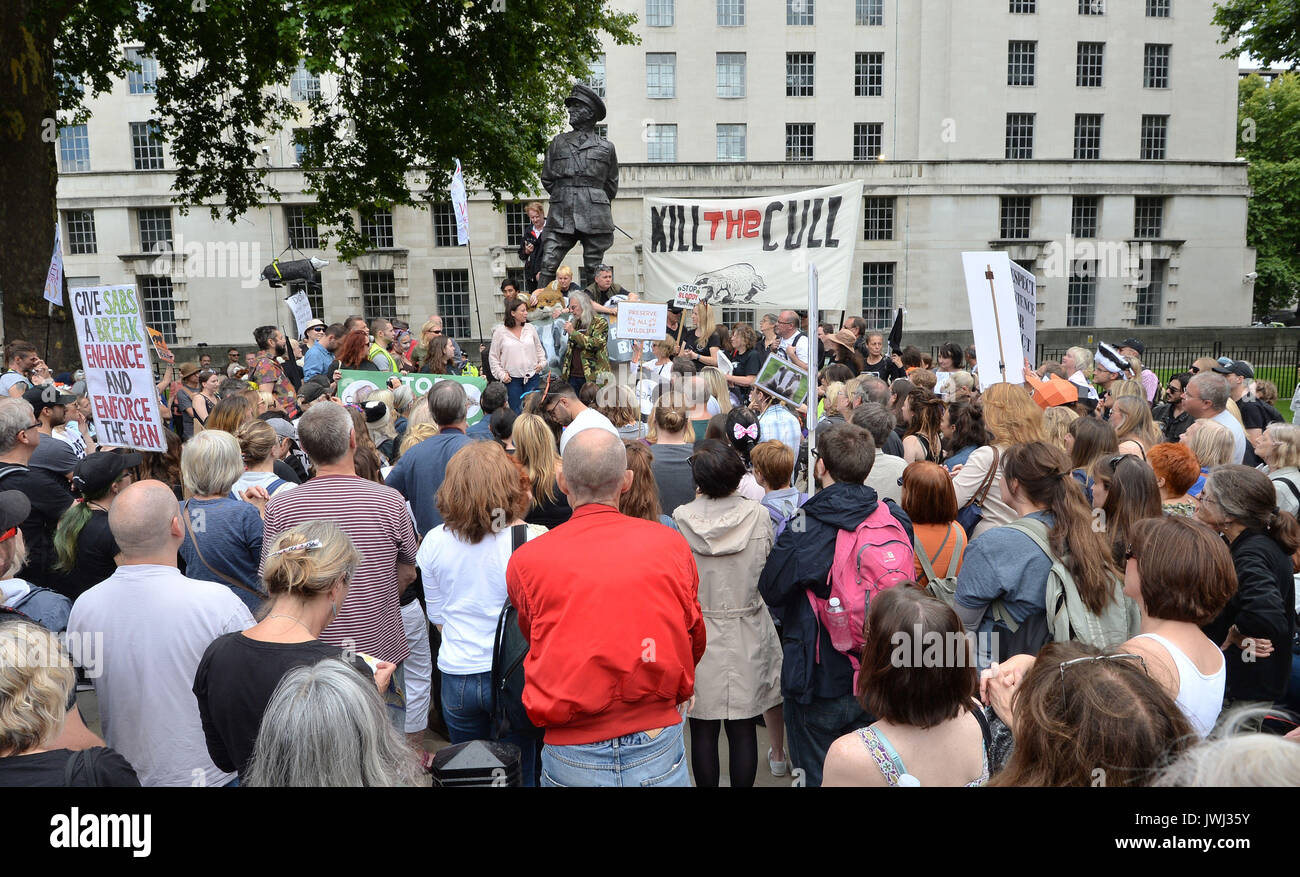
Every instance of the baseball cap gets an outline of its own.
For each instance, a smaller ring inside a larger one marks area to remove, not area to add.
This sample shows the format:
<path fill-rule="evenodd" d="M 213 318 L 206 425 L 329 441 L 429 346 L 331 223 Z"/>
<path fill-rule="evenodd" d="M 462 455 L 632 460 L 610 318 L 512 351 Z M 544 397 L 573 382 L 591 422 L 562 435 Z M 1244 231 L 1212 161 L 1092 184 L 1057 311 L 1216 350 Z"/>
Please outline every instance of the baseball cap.
<path fill-rule="evenodd" d="M 276 417 L 272 418 L 268 418 L 266 422 L 272 426 L 276 433 L 278 438 L 288 438 L 296 441 L 298 437 L 297 427 L 288 420 L 282 417 Z"/>
<path fill-rule="evenodd" d="M 1218 358 L 1218 363 L 1225 368 L 1231 365 L 1233 361 L 1230 357 L 1223 356 Z"/>
<path fill-rule="evenodd" d="M 300 388 L 299 395 L 303 402 L 309 404 L 316 401 L 326 395 L 328 395 L 329 389 L 328 383 L 317 382 L 314 378 L 304 381 Z"/>
<path fill-rule="evenodd" d="M 26 495 L 16 490 L 0 491 L 0 532 L 6 533 L 10 530 L 15 528 L 27 520 L 31 513 L 31 507 L 30 502 Z"/>
<path fill-rule="evenodd" d="M 102 452 L 89 455 L 77 463 L 73 470 L 72 486 L 81 495 L 100 495 L 110 487 L 121 475 L 125 470 L 141 464 L 143 460 L 142 454 L 135 452 L 123 453 Z"/>
<path fill-rule="evenodd" d="M 33 386 L 24 392 L 23 397 L 32 407 L 37 416 L 43 408 L 59 405 L 69 405 L 76 401 L 77 397 L 63 392 L 53 385 Z"/>
<path fill-rule="evenodd" d="M 1255 375 L 1250 365 L 1244 361 L 1230 360 L 1227 366 L 1220 365 L 1213 368 L 1213 372 L 1224 375 L 1233 374 L 1240 376 L 1247 379 L 1254 379 Z"/>
<path fill-rule="evenodd" d="M 38 468 L 64 476 L 73 472 L 79 461 L 78 457 L 70 444 L 52 436 L 42 435 L 40 443 L 30 456 L 29 467 Z"/>
<path fill-rule="evenodd" d="M 1137 351 L 1139 356 L 1143 356 L 1145 352 L 1144 344 L 1137 339 L 1133 338 L 1129 338 L 1122 341 L 1118 346 L 1121 348 L 1131 348 Z"/>
<path fill-rule="evenodd" d="M 1074 404 L 1079 398 L 1078 386 L 1058 376 L 1049 374 L 1046 381 L 1040 380 L 1031 373 L 1026 373 L 1025 380 L 1034 391 L 1033 400 L 1044 410 L 1051 407 Z"/>

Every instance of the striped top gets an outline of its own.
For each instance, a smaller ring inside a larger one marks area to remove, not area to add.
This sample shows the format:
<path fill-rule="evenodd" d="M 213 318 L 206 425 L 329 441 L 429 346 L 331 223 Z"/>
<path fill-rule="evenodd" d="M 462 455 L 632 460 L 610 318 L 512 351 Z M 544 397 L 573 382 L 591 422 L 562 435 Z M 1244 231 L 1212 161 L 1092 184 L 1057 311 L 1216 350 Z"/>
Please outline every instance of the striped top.
<path fill-rule="evenodd" d="M 264 572 L 267 556 L 279 534 L 308 520 L 331 519 L 350 537 L 363 558 L 334 621 L 323 630 L 319 640 L 340 647 L 353 646 L 356 650 L 386 662 L 401 662 L 409 655 L 400 610 L 396 570 L 397 563 L 415 564 L 418 544 L 405 502 L 397 490 L 354 476 L 318 476 L 290 491 L 278 491 L 267 504 L 264 515 L 265 527 L 259 576 Z"/>

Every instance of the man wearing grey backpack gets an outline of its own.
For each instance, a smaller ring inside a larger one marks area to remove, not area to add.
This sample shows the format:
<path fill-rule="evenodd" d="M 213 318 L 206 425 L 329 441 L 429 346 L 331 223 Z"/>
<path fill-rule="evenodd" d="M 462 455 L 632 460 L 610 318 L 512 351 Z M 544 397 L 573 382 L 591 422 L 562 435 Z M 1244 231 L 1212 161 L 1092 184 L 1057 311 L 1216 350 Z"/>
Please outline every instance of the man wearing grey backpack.
<path fill-rule="evenodd" d="M 1104 531 L 1093 530 L 1091 510 L 1077 481 L 1071 477 L 1071 462 L 1061 450 L 1042 441 L 1011 446 L 1003 458 L 1003 498 L 1021 517 L 1015 522 L 986 531 L 969 542 L 958 577 L 954 607 L 968 632 L 978 634 L 977 657 L 981 670 L 1014 654 L 1034 654 L 1049 641 L 1077 640 L 1102 648 L 1118 645 L 1139 632 L 1140 618 L 1136 604 L 1123 594 L 1122 574 L 1114 562 Z"/>
<path fill-rule="evenodd" d="M 871 435 L 858 426 L 842 423 L 819 435 L 813 474 L 819 489 L 795 514 L 775 542 L 757 585 L 765 602 L 781 620 L 783 661 L 781 681 L 789 756 L 795 766 L 794 783 L 820 787 L 823 763 L 829 746 L 842 735 L 870 724 L 875 719 L 862 709 L 854 690 L 854 669 L 848 657 L 834 648 L 827 628 L 819 622 L 808 597 L 808 591 L 825 601 L 831 592 L 828 580 L 840 531 L 852 532 L 878 508 L 877 492 L 864 484 L 875 460 L 875 447 Z M 911 522 L 903 511 L 886 500 L 887 508 L 912 538 Z"/>

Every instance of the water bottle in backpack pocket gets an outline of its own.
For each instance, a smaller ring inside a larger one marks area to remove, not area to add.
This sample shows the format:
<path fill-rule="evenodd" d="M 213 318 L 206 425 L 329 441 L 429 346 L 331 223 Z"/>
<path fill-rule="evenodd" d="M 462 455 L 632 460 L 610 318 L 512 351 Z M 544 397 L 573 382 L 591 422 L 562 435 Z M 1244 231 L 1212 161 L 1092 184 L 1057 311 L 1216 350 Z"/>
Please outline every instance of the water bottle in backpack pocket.
<path fill-rule="evenodd" d="M 854 531 L 842 530 L 837 535 L 835 553 L 828 579 L 830 593 L 825 600 L 810 591 L 806 592 L 819 624 L 827 629 L 835 648 L 849 659 L 856 675 L 860 666 L 859 655 L 865 642 L 863 632 L 868 604 L 872 594 L 913 579 L 914 555 L 911 542 L 905 530 L 883 501 Z M 819 638 L 816 661 L 821 661 Z M 832 604 L 840 611 L 832 611 Z"/>

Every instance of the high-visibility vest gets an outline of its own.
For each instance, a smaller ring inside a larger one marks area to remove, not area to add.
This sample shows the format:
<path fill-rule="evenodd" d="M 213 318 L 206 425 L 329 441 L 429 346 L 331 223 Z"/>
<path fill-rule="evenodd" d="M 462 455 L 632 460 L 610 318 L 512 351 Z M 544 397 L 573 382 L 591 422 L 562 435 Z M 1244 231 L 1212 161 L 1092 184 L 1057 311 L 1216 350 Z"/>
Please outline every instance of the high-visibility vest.
<path fill-rule="evenodd" d="M 385 349 L 376 342 L 372 342 L 368 351 L 367 358 L 373 362 L 376 354 L 382 354 L 387 360 L 389 364 L 388 372 L 395 373 L 399 371 L 398 363 L 394 357 Z"/>

